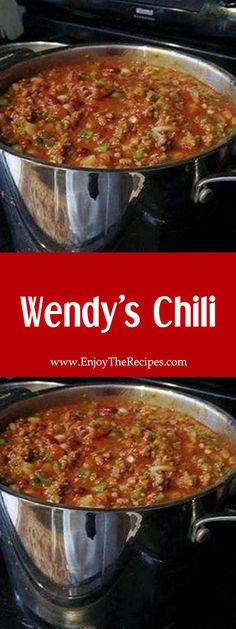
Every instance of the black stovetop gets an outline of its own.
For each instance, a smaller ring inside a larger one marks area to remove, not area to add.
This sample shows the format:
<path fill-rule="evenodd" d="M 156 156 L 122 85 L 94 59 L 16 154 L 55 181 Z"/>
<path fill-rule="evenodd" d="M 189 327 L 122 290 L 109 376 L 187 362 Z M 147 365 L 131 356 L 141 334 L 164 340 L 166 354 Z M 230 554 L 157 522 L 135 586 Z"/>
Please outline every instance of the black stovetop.
<path fill-rule="evenodd" d="M 164 627 L 170 629 L 235 629 L 236 623 L 235 591 L 236 583 L 236 569 L 235 562 L 236 538 L 234 525 L 215 527 L 211 540 L 199 547 L 199 553 L 190 564 L 177 572 L 173 571 L 161 576 L 154 567 L 142 562 L 136 557 L 128 564 L 121 578 L 115 583 L 104 604 L 104 615 L 102 621 L 98 620 L 77 629 L 159 629 Z M 236 380 L 205 380 L 197 379 L 187 380 L 177 379 L 170 381 L 148 379 L 148 382 L 175 386 L 178 390 L 185 391 L 202 397 L 222 407 L 236 417 Z M 0 629 L 7 629 L 11 627 L 15 629 L 46 629 L 43 625 L 24 611 L 20 610 L 11 591 L 4 563 L 0 559 L 0 588 L 1 596 Z M 75 379 L 67 379 L 62 382 L 74 383 Z M 139 380 L 140 384 L 146 380 Z"/>
<path fill-rule="evenodd" d="M 170 575 L 164 585 L 163 594 L 168 602 L 168 607 L 163 601 L 159 604 L 158 576 L 147 567 L 138 565 L 138 560 L 133 561 L 126 573 L 126 579 L 115 586 L 110 596 L 110 601 L 106 604 L 104 616 L 102 623 L 93 621 L 91 625 L 83 624 L 77 629 L 157 629 L 161 628 L 170 629 L 235 629 L 236 619 L 236 610 L 234 606 L 236 573 L 225 569 L 222 565 L 222 558 L 218 548 L 222 542 L 222 538 L 217 544 L 209 545 L 207 549 L 201 550 L 201 557 L 198 561 L 192 564 L 191 571 Z M 11 592 L 5 567 L 1 563 L 0 570 L 1 604 L 0 629 L 48 629 L 49 626 L 33 617 L 18 607 L 14 596 Z M 175 610 L 175 622 L 171 621 L 173 608 Z"/>
<path fill-rule="evenodd" d="M 142 208 L 137 207 L 135 216 L 112 246 L 112 251 L 234 251 L 236 236 L 236 216 L 234 198 L 234 183 L 223 186 L 217 187 L 217 193 L 213 201 L 203 206 L 197 206 L 183 213 L 184 219 L 182 223 L 180 218 L 170 225 L 156 221 L 146 211 L 144 215 Z M 55 7 L 36 1 L 37 11 L 26 13 L 25 26 L 24 41 L 41 40 L 56 41 L 75 44 L 110 42 L 160 44 L 167 46 L 176 47 L 203 57 L 220 65 L 236 75 L 236 47 L 231 45 L 227 47 L 216 43 L 176 38 L 170 41 L 146 32 L 142 34 L 128 24 L 120 29 L 116 24 L 110 25 L 98 18 L 94 21 L 88 18 L 77 18 Z M 13 251 L 13 246 L 10 234 L 2 211 L 0 211 L 0 251 Z M 144 200 L 148 208 L 148 199 Z"/>

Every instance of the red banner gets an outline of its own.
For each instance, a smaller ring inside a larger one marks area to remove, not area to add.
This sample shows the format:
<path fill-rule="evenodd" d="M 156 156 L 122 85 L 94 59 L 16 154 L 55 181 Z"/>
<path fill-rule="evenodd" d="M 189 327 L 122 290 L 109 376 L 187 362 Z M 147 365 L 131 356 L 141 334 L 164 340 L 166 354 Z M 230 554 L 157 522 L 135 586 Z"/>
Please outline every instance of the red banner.
<path fill-rule="evenodd" d="M 2 266 L 2 295 L 0 317 L 1 351 L 1 376 L 48 376 L 55 377 L 118 376 L 182 377 L 191 376 L 236 376 L 235 345 L 236 338 L 235 323 L 234 270 L 236 266 L 236 254 L 164 254 L 107 253 L 89 254 L 9 254 L 1 254 Z"/>

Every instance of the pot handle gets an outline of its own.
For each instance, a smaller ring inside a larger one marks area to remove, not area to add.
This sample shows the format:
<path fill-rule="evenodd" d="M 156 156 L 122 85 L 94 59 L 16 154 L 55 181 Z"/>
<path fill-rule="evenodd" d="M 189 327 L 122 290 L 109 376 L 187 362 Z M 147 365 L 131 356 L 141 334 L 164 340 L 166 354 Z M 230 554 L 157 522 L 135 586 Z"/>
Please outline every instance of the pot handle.
<path fill-rule="evenodd" d="M 206 516 L 201 517 L 194 521 L 191 527 L 190 534 L 191 541 L 194 543 L 202 543 L 208 540 L 211 535 L 211 533 L 208 526 L 212 524 L 222 523 L 232 523 L 236 524 L 236 511 L 230 510 L 222 513 L 210 514 Z"/>
<path fill-rule="evenodd" d="M 11 404 L 19 401 L 24 398 L 33 396 L 34 394 L 28 389 L 24 387 L 20 388 L 11 388 L 11 389 L 6 386 L 0 390 L 0 410 L 4 409 L 7 406 Z"/>
<path fill-rule="evenodd" d="M 13 65 L 26 59 L 27 58 L 36 56 L 38 55 L 34 51 L 27 47 L 27 45 L 22 44 L 22 49 L 21 47 L 17 48 L 7 46 L 6 51 L 1 50 L 0 55 L 0 71 L 2 71 Z"/>
<path fill-rule="evenodd" d="M 230 170 L 223 173 L 212 175 L 199 180 L 194 186 L 192 194 L 193 201 L 196 203 L 200 203 L 202 204 L 206 203 L 212 199 L 214 195 L 212 188 L 215 184 L 220 183 L 236 183 L 236 170 Z"/>
<path fill-rule="evenodd" d="M 32 397 L 36 395 L 45 389 L 50 390 L 48 389 L 60 388 L 64 386 L 63 383 L 58 382 L 50 382 L 50 388 L 48 382 L 44 381 L 39 381 L 38 388 L 36 383 L 33 390 L 31 388 L 32 383 L 28 382 L 20 382 L 10 386 L 6 385 L 0 386 L 0 410 L 2 410 L 7 406 L 28 397 Z"/>

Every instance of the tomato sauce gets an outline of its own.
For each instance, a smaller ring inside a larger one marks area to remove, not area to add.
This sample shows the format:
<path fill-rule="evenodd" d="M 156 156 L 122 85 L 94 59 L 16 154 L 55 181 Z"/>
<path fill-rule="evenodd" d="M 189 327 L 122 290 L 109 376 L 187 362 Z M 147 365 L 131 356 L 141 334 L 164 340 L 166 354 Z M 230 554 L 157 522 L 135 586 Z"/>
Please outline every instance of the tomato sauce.
<path fill-rule="evenodd" d="M 19 419 L 8 426 L 0 436 L 0 478 L 2 483 L 13 490 L 51 503 L 83 507 L 98 507 L 112 508 L 146 506 L 179 499 L 196 494 L 221 481 L 236 465 L 236 457 L 225 439 L 191 417 L 171 409 L 146 404 L 141 401 L 122 399 L 118 396 L 100 397 L 93 401 L 81 396 L 77 403 L 42 410 L 33 416 Z"/>
<path fill-rule="evenodd" d="M 236 128 L 236 116 L 232 103 L 194 77 L 171 68 L 165 68 L 142 61 L 117 56 L 101 57 L 94 60 L 88 57 L 74 65 L 49 69 L 29 78 L 24 78 L 13 84 L 0 98 L 0 132 L 2 141 L 17 151 L 54 163 L 79 167 L 115 169 L 147 167 L 183 159 L 206 151 L 234 133 Z"/>

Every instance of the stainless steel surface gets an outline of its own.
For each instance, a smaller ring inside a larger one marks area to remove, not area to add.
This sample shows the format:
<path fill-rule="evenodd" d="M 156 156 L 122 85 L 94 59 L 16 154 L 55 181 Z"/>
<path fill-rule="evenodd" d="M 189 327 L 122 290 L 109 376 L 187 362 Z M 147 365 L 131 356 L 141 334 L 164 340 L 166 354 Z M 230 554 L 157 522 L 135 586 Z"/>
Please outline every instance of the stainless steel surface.
<path fill-rule="evenodd" d="M 137 199 L 144 209 L 161 220 L 170 222 L 180 214 L 199 211 L 194 204 L 189 209 L 189 203 L 196 185 L 201 179 L 224 170 L 228 165 L 236 138 L 231 136 L 214 148 L 194 158 L 150 168 L 111 171 L 99 169 L 74 168 L 56 165 L 18 154 L 8 147 L 1 145 L 2 180 L 0 184 L 3 204 L 18 250 L 22 248 L 17 241 L 17 229 L 14 227 L 22 222 L 41 250 L 47 249 L 54 251 L 64 250 L 89 251 L 102 249 L 111 243 L 127 220 L 136 211 L 135 206 Z M 12 82 L 23 76 L 28 76 L 51 65 L 72 63 L 88 53 L 95 58 L 100 55 L 126 55 L 142 59 L 163 66 L 171 66 L 181 71 L 190 73 L 229 98 L 235 105 L 236 101 L 236 79 L 216 66 L 195 57 L 168 49 L 143 46 L 100 45 L 71 47 L 61 51 L 51 52 L 20 63 L 1 73 L 2 91 Z M 147 197 L 150 199 L 148 208 Z"/>
<path fill-rule="evenodd" d="M 38 41 L 26 41 L 22 42 L 13 42 L 9 44 L 4 44 L 0 46 L 0 59 L 3 55 L 6 56 L 15 50 L 19 52 L 22 48 L 31 50 L 31 51 L 36 53 L 41 52 L 48 50 L 52 50 L 63 47 L 66 47 L 66 44 L 60 42 Z"/>
<path fill-rule="evenodd" d="M 236 184 L 236 172 L 229 171 L 229 172 L 213 175 L 206 177 L 199 181 L 197 183 L 194 188 L 193 193 L 194 200 L 197 204 L 199 202 L 201 203 L 205 203 L 214 196 L 214 190 L 215 184 L 228 183 L 232 183 Z"/>
<path fill-rule="evenodd" d="M 1 543 L 14 589 L 24 605 L 43 619 L 59 627 L 75 628 L 96 614 L 99 603 L 125 564 L 134 553 L 139 553 L 143 560 L 150 558 L 159 566 L 172 566 L 189 560 L 199 544 L 192 544 L 190 531 L 194 522 L 208 513 L 213 513 L 223 508 L 229 491 L 235 478 L 234 472 L 219 484 L 200 494 L 180 501 L 148 507 L 113 510 L 54 506 L 29 497 L 23 497 L 1 485 L 0 492 Z M 103 395 L 118 394 L 121 404 L 124 399 L 137 398 L 149 403 L 173 408 L 191 415 L 217 432 L 225 435 L 236 448 L 236 424 L 234 419 L 213 405 L 175 391 L 154 387 L 114 384 L 75 386 L 45 393 L 12 404 L 0 413 L 0 423 L 3 428 L 17 417 L 32 414 L 45 407 L 76 400 L 85 393 L 91 400 Z"/>
<path fill-rule="evenodd" d="M 24 388 L 33 393 L 38 393 L 42 391 L 49 390 L 53 388 L 57 388 L 65 386 L 63 383 L 55 381 L 49 380 L 31 380 L 27 381 L 27 380 L 17 382 L 9 380 L 6 384 L 0 386 L 0 400 L 2 397 L 2 395 L 5 390 L 11 393 L 12 391 L 19 392 Z"/>

